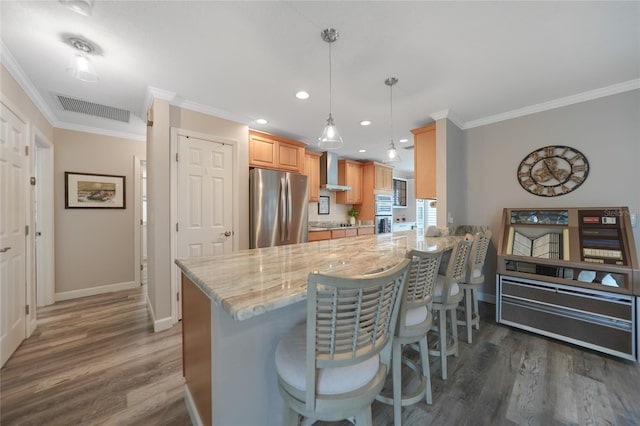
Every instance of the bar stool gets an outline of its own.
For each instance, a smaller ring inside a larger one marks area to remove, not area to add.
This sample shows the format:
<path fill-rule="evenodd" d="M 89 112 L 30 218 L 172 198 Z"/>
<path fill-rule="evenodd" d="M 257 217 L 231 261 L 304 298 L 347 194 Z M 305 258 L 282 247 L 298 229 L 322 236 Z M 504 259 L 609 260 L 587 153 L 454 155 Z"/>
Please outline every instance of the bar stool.
<path fill-rule="evenodd" d="M 456 313 L 457 307 L 462 299 L 463 295 L 458 284 L 463 281 L 466 269 L 466 265 L 473 240 L 472 235 L 467 235 L 464 240 L 458 241 L 449 260 L 446 276 L 438 275 L 434 289 L 433 306 L 432 308 L 434 312 L 438 312 L 438 323 L 437 327 L 432 329 L 438 332 L 438 345 L 436 349 L 429 350 L 430 355 L 440 356 L 441 361 L 441 376 L 443 380 L 447 380 L 447 356 L 450 355 L 458 356 L 458 339 Z M 448 346 L 447 325 L 447 313 L 449 314 L 451 326 L 451 335 L 452 343 Z"/>
<path fill-rule="evenodd" d="M 467 343 L 472 344 L 472 326 L 479 330 L 478 288 L 484 283 L 483 269 L 492 234 L 490 230 L 486 230 L 475 234 L 473 243 L 470 254 L 464 281 L 458 284 L 463 291 L 463 297 L 464 303 L 457 308 L 464 312 L 464 320 L 457 322 L 461 325 L 465 325 L 467 332 Z"/>
<path fill-rule="evenodd" d="M 372 426 L 371 405 L 383 387 L 389 368 L 393 336 L 401 302 L 405 296 L 405 282 L 410 263 L 409 259 L 405 259 L 396 266 L 378 273 L 347 278 L 316 273 L 309 274 L 307 290 L 307 321 L 297 326 L 280 340 L 276 350 L 275 359 L 279 390 L 285 405 L 284 424 L 298 425 L 300 414 L 310 421 L 316 420 L 333 421 L 354 418 L 358 425 Z"/>
<path fill-rule="evenodd" d="M 401 417 L 402 407 L 415 404 L 425 397 L 427 404 L 432 404 L 432 397 L 430 371 L 427 341 L 427 334 L 433 323 L 433 317 L 430 311 L 432 299 L 432 290 L 438 275 L 438 270 L 442 256 L 442 251 L 430 252 L 412 250 L 407 253 L 406 257 L 411 260 L 411 266 L 407 277 L 406 296 L 400 308 L 400 312 L 393 342 L 392 359 L 393 393 L 392 398 L 385 394 L 381 394 L 376 397 L 377 400 L 387 404 L 392 404 L 394 409 L 394 426 L 401 426 Z M 421 377 L 421 383 L 414 392 L 408 395 L 402 395 L 402 361 Z M 418 367 L 410 360 L 402 358 L 403 346 L 415 343 L 419 344 L 422 372 L 418 371 Z"/>

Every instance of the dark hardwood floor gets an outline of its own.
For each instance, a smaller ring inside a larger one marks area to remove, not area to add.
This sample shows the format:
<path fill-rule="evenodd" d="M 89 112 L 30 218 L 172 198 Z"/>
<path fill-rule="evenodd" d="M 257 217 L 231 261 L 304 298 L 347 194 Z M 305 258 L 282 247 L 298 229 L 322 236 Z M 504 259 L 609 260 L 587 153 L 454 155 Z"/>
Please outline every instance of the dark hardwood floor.
<path fill-rule="evenodd" d="M 153 333 L 151 321 L 146 310 L 143 288 L 63 302 L 38 310 L 38 326 L 33 335 L 22 344 L 0 373 L 0 425 L 190 425 L 183 398 L 183 383 L 181 367 L 180 324 L 162 333 Z M 474 332 L 474 344 L 460 342 L 460 357 L 449 357 L 449 381 L 440 380 L 438 359 L 431 357 L 433 405 L 422 403 L 403 409 L 403 425 L 640 425 L 640 364 L 622 360 L 496 324 L 493 305 L 482 303 L 481 308 L 482 320 L 480 332 Z M 376 402 L 373 407 L 374 426 L 392 425 L 392 408 Z M 348 425 L 348 422 L 316 424 Z M 248 401 L 238 401 L 239 408 Z"/>

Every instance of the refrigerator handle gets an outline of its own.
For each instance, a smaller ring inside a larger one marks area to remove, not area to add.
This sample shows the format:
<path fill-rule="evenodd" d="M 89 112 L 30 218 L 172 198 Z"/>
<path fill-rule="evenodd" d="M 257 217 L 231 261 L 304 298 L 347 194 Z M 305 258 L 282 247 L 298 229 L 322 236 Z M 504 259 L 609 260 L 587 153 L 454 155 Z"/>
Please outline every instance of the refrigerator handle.
<path fill-rule="evenodd" d="M 293 211 L 292 204 L 291 184 L 290 182 L 289 175 L 287 175 L 286 184 L 287 182 L 287 215 L 286 234 L 286 238 L 288 242 L 290 239 L 290 231 L 292 220 L 292 209 Z"/>
<path fill-rule="evenodd" d="M 280 186 L 279 190 L 280 194 L 280 209 L 279 213 L 280 229 L 280 240 L 281 242 L 285 241 L 285 235 L 286 219 L 287 221 L 286 215 L 287 211 L 286 198 L 285 189 L 286 191 L 286 178 L 283 176 L 280 180 Z"/>

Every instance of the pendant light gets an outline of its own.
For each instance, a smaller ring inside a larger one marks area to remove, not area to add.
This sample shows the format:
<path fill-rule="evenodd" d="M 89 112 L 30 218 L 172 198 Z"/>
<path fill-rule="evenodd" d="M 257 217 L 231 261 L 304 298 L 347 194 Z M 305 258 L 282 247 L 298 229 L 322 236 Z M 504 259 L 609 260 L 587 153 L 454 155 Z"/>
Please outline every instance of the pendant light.
<path fill-rule="evenodd" d="M 85 82 L 95 82 L 99 79 L 92 63 L 87 55 L 92 54 L 95 50 L 94 46 L 86 40 L 78 38 L 70 38 L 68 42 L 74 47 L 77 51 L 70 63 L 67 70 L 71 76 Z"/>
<path fill-rule="evenodd" d="M 386 162 L 398 162 L 401 160 L 399 155 L 395 147 L 393 139 L 393 91 L 393 87 L 398 81 L 398 79 L 394 77 L 390 77 L 385 80 L 385 85 L 389 86 L 390 90 L 390 131 L 391 135 L 390 144 L 387 150 L 386 155 Z"/>
<path fill-rule="evenodd" d="M 318 147 L 324 150 L 333 151 L 342 148 L 344 144 L 342 139 L 336 127 L 331 113 L 332 99 L 331 62 L 331 44 L 337 40 L 339 35 L 338 31 L 332 28 L 329 28 L 322 31 L 321 34 L 322 39 L 329 44 L 329 115 L 328 119 L 318 143 Z"/>

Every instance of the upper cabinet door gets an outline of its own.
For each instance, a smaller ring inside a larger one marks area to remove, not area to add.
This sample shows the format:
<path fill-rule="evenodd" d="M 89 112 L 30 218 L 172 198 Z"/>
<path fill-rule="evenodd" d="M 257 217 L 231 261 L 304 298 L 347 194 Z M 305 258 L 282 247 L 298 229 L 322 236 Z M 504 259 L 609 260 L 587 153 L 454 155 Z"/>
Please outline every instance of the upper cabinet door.
<path fill-rule="evenodd" d="M 363 195 L 362 186 L 363 188 L 363 174 L 362 163 L 350 160 L 338 160 L 338 183 L 341 185 L 346 185 L 351 187 L 351 190 L 347 191 L 341 191 L 336 193 L 336 203 L 343 204 L 358 204 L 362 203 Z"/>
<path fill-rule="evenodd" d="M 391 192 L 393 189 L 393 169 L 394 168 L 379 164 L 375 164 L 375 178 L 374 189 L 380 191 L 387 192 Z"/>
<path fill-rule="evenodd" d="M 436 127 L 434 124 L 413 130 L 414 138 L 414 191 L 416 199 L 432 199 L 436 197 Z"/>
<path fill-rule="evenodd" d="M 321 153 L 313 151 L 305 151 L 305 168 L 304 172 L 308 177 L 308 190 L 309 195 L 308 202 L 319 202 L 320 188 L 320 159 Z"/>
<path fill-rule="evenodd" d="M 250 133 L 249 138 L 249 165 L 254 167 L 267 168 L 276 168 L 277 145 L 277 141 L 259 135 Z"/>
<path fill-rule="evenodd" d="M 284 138 L 277 136 L 254 131 L 249 131 L 249 167 L 265 168 L 298 173 L 303 173 L 305 168 L 305 144 L 301 142 Z"/>

